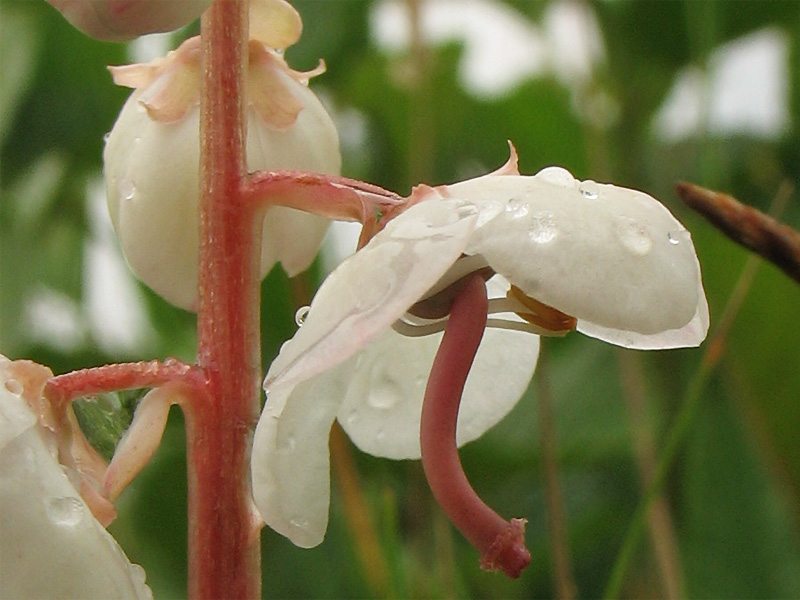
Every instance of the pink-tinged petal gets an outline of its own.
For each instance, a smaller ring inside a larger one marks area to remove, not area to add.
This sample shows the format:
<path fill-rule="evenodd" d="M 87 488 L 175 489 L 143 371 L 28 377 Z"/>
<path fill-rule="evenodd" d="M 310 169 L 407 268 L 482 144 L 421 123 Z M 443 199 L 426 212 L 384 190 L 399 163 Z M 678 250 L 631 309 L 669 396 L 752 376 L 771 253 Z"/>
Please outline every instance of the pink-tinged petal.
<path fill-rule="evenodd" d="M 317 293 L 304 324 L 292 340 L 284 345 L 265 382 L 265 388 L 269 391 L 307 379 L 345 360 L 386 329 L 433 286 L 461 254 L 474 227 L 477 212 L 473 207 L 454 200 L 436 202 L 424 202 L 413 207 L 392 221 L 363 248 L 340 265 L 325 281 Z"/>
<path fill-rule="evenodd" d="M 508 143 L 509 147 L 509 157 L 506 163 L 502 166 L 488 175 L 492 176 L 501 176 L 520 175 L 518 167 L 518 155 L 515 147 L 509 139 Z"/>
<path fill-rule="evenodd" d="M 138 565 L 132 565 L 114 540 L 96 519 L 58 462 L 56 449 L 46 442 L 49 432 L 40 428 L 37 417 L 29 408 L 32 390 L 26 386 L 16 367 L 12 377 L 9 365 L 20 366 L 21 361 L 12 363 L 0 356 L 0 506 L 0 529 L 2 536 L 0 547 L 0 588 L 5 598 L 153 598 L 144 581 L 144 571 Z M 25 369 L 36 368 L 47 371 L 42 367 L 28 363 Z"/>
<path fill-rule="evenodd" d="M 361 450 L 373 455 L 396 459 L 420 459 L 419 429 L 423 398 L 431 368 L 442 337 L 442 333 L 410 338 L 389 330 L 366 347 L 357 357 L 358 368 L 354 371 L 337 419 L 352 440 Z M 487 328 L 467 380 L 458 416 L 457 441 L 459 446 L 478 438 L 507 415 L 524 393 L 533 375 L 539 351 L 539 337 L 526 332 Z"/>
<path fill-rule="evenodd" d="M 132 88 L 142 88 L 148 86 L 158 75 L 160 71 L 159 66 L 162 59 L 146 64 L 135 64 L 116 66 L 109 66 L 108 69 L 115 84 L 120 86 Z"/>
<path fill-rule="evenodd" d="M 248 74 L 248 104 L 259 114 L 266 124 L 279 129 L 287 128 L 294 124 L 298 115 L 303 108 L 301 101 L 295 96 L 293 87 L 299 83 L 291 75 L 283 60 L 257 42 L 252 41 L 250 45 L 250 60 Z"/>
<path fill-rule="evenodd" d="M 282 50 L 296 43 L 300 38 L 302 31 L 302 20 L 296 10 L 285 0 L 250 0 L 249 13 L 249 39 L 258 41 L 271 48 Z"/>
<path fill-rule="evenodd" d="M 288 385 L 269 393 L 254 436 L 251 465 L 254 501 L 265 523 L 300 547 L 314 547 L 322 541 L 327 527 L 330 493 L 330 474 L 328 440 L 331 428 L 346 388 L 352 361 L 296 385 Z"/>
<path fill-rule="evenodd" d="M 171 405 L 181 403 L 181 383 L 170 383 L 154 389 L 147 393 L 137 407 L 131 424 L 122 439 L 118 443 L 112 460 L 108 466 L 104 481 L 104 493 L 113 503 L 122 492 L 154 455 L 162 438 Z"/>
<path fill-rule="evenodd" d="M 139 101 L 146 109 L 150 118 L 155 121 L 166 123 L 178 121 L 199 104 L 201 47 L 199 35 L 185 40 L 176 50 L 169 52 L 167 56 L 153 61 L 147 64 L 136 64 L 109 68 L 116 84 L 140 90 Z"/>
<path fill-rule="evenodd" d="M 192 110 L 199 105 L 200 73 L 199 60 L 196 64 L 179 66 L 175 65 L 166 71 L 146 88 L 140 99 L 141 104 L 145 107 L 151 119 L 163 123 L 170 123 L 181 120 Z"/>

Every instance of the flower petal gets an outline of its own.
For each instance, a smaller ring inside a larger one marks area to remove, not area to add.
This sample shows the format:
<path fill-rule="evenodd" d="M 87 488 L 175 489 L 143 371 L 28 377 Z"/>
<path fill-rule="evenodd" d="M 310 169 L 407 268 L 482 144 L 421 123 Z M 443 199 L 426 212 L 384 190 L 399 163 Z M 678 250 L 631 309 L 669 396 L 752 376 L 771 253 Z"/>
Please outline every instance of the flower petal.
<path fill-rule="evenodd" d="M 483 256 L 492 267 L 531 297 L 587 323 L 583 330 L 611 342 L 637 347 L 669 347 L 698 345 L 705 337 L 707 320 L 699 266 L 690 235 L 662 204 L 642 192 L 594 182 L 578 182 L 564 169 L 550 168 L 533 177 L 488 177 L 455 184 L 446 188 L 449 194 L 480 206 L 482 217 L 466 252 Z"/>
<path fill-rule="evenodd" d="M 0 356 L 0 496 L 0 528 L 3 537 L 0 546 L 0 587 L 7 598 L 153 598 L 144 581 L 145 575 L 141 567 L 131 564 L 115 541 L 93 516 L 56 459 L 56 451 L 47 447 L 36 424 L 37 420 L 25 400 L 28 390 L 16 379 L 10 378 L 6 368 L 10 363 Z"/>
<path fill-rule="evenodd" d="M 330 430 L 344 395 L 352 362 L 346 362 L 338 367 L 297 385 L 284 386 L 279 390 L 270 393 L 255 432 L 251 464 L 254 500 L 266 524 L 301 547 L 314 547 L 322 541 L 327 526 L 330 495 L 330 481 L 328 441 Z"/>
<path fill-rule="evenodd" d="M 362 450 L 373 455 L 396 459 L 420 459 L 420 420 L 423 399 L 432 363 L 442 337 L 441 333 L 423 337 L 409 338 L 389 330 L 366 348 L 356 359 L 356 366 L 337 419 L 355 444 Z M 466 383 L 458 418 L 457 441 L 460 446 L 479 437 L 504 417 L 516 404 L 527 388 L 535 368 L 539 347 L 539 337 L 526 332 L 492 329 L 487 329 Z"/>
<path fill-rule="evenodd" d="M 347 359 L 394 322 L 430 288 L 461 254 L 474 227 L 477 212 L 473 207 L 454 200 L 419 203 L 393 220 L 363 248 L 341 264 L 325 281 L 315 296 L 304 324 L 291 341 L 284 345 L 265 382 L 265 388 L 271 392 L 280 386 L 292 384 L 311 377 Z"/>
<path fill-rule="evenodd" d="M 294 44 L 299 40 L 302 30 L 302 22 L 299 14 L 286 0 L 250 0 L 249 13 L 249 39 L 258 41 L 271 48 L 278 49 L 284 49 Z"/>

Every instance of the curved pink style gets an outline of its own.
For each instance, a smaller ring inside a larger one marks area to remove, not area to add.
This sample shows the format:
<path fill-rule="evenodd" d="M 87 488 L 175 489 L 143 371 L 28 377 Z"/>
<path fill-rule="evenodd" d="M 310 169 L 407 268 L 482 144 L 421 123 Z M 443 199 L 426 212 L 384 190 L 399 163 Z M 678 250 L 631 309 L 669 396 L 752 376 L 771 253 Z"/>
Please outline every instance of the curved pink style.
<path fill-rule="evenodd" d="M 479 276 L 473 276 L 454 300 L 450 314 L 450 318 L 432 368 L 423 403 L 420 434 L 423 468 L 434 496 L 453 523 L 481 553 L 480 566 L 487 570 L 501 570 L 510 577 L 517 578 L 532 559 L 524 543 L 524 519 L 504 520 L 480 499 L 469 483 L 459 460 L 456 442 L 456 425 L 463 389 L 486 325 L 488 302 L 484 280 Z"/>

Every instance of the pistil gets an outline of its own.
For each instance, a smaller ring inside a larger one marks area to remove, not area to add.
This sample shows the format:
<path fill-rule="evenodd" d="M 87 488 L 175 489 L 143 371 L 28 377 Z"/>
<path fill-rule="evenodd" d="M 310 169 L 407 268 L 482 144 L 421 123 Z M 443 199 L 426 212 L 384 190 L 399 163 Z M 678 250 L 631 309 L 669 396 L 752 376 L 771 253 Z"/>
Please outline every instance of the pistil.
<path fill-rule="evenodd" d="M 449 320 L 432 368 L 425 394 L 421 420 L 421 443 L 423 467 L 434 496 L 451 521 L 481 553 L 480 566 L 487 570 L 500 570 L 515 579 L 530 562 L 530 554 L 524 544 L 524 519 L 505 520 L 481 500 L 469 483 L 460 462 L 456 441 L 457 418 L 464 386 L 482 338 L 488 315 L 488 300 L 484 279 L 478 274 L 468 280 L 453 301 Z"/>

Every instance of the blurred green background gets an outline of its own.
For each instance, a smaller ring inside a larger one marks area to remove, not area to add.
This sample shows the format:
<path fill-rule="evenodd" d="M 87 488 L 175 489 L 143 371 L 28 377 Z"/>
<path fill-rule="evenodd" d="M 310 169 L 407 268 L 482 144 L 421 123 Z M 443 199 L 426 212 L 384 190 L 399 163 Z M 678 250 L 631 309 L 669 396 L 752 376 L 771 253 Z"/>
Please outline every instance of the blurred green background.
<path fill-rule="evenodd" d="M 614 571 L 623 575 L 617 592 L 625 597 L 800 598 L 800 289 L 770 265 L 762 265 L 741 293 L 742 304 L 721 343 L 722 359 L 704 374 L 708 348 L 646 353 L 624 351 L 581 336 L 544 340 L 544 360 L 528 392 L 508 419 L 461 452 L 466 472 L 481 496 L 504 516 L 528 517 L 527 539 L 534 561 L 518 581 L 479 571 L 476 552 L 452 529 L 432 499 L 419 463 L 375 460 L 335 436 L 331 524 L 324 544 L 304 551 L 268 530 L 263 533 L 264 598 L 437 597 L 513 598 L 602 597 Z M 308 70 L 324 57 L 329 71 L 312 82 L 340 123 L 345 173 L 406 194 L 416 182 L 445 183 L 493 170 L 507 159 L 506 139 L 514 140 L 523 174 L 557 163 L 575 175 L 646 190 L 663 201 L 694 234 L 715 331 L 749 255 L 679 203 L 673 183 L 685 180 L 728 192 L 767 212 L 782 185 L 797 181 L 800 168 L 800 2 L 635 1 L 567 2 L 297 0 L 306 32 L 287 56 L 292 67 Z M 129 62 L 150 46 L 107 44 L 89 40 L 67 25 L 43 0 L 0 0 L 0 353 L 46 363 L 57 373 L 109 362 L 177 356 L 192 361 L 195 341 L 194 316 L 169 306 L 125 272 L 104 214 L 100 181 L 102 144 L 128 92 L 114 86 L 104 66 Z M 157 599 L 185 597 L 185 459 L 181 414 L 174 411 L 160 452 L 119 501 L 120 517 L 110 528 L 132 560 L 144 566 Z M 265 366 L 295 329 L 293 313 L 324 271 L 321 264 L 294 283 L 276 268 L 263 285 L 263 349 Z M 129 418 L 138 394 L 129 393 L 82 406 L 81 417 L 100 447 L 108 452 Z M 669 436 L 679 442 L 653 517 L 645 521 L 635 514 Z M 800 228 L 800 202 L 793 192 L 781 217 Z M 547 465 L 554 465 L 559 494 L 547 481 Z M 631 560 L 621 569 L 620 552 L 628 539 Z M 631 546 L 630 529 L 642 524 L 644 536 Z M 195 27 L 160 42 L 173 47 Z"/>

